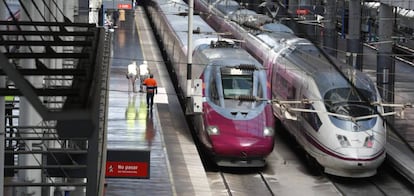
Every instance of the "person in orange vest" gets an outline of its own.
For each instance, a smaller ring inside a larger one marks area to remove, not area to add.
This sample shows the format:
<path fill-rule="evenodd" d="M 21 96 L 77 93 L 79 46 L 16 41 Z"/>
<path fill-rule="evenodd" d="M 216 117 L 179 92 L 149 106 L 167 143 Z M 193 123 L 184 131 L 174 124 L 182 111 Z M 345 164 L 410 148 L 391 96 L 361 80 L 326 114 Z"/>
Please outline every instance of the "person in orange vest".
<path fill-rule="evenodd" d="M 149 77 L 144 80 L 143 85 L 146 86 L 146 90 L 147 94 L 146 93 L 147 108 L 151 107 L 151 109 L 152 109 L 154 97 L 154 93 L 157 94 L 157 83 L 155 79 L 153 78 L 153 74 L 150 74 Z"/>

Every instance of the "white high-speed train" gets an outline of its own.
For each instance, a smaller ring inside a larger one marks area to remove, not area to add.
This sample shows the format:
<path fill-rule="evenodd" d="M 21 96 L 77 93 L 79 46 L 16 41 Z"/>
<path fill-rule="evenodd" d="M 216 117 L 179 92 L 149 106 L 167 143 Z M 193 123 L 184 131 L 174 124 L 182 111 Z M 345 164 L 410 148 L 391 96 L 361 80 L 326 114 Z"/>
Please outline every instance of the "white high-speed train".
<path fill-rule="evenodd" d="M 365 74 L 339 62 L 330 59 L 309 41 L 294 35 L 286 26 L 277 23 L 266 24 L 268 31 L 258 31 L 266 26 L 261 26 L 252 30 L 240 25 L 234 20 L 227 20 L 237 18 L 231 14 L 236 13 L 234 3 L 228 13 L 223 6 L 219 9 L 203 0 L 195 0 L 195 6 L 198 10 L 210 14 L 205 14 L 207 21 L 218 30 L 225 32 L 231 32 L 235 39 L 244 40 L 243 47 L 247 50 L 267 67 L 273 102 L 273 113 L 294 137 L 307 153 L 308 157 L 323 167 L 325 172 L 334 175 L 348 177 L 368 177 L 376 174 L 377 169 L 385 159 L 386 153 L 385 147 L 386 141 L 386 124 L 381 116 L 386 115 L 381 104 L 381 97 L 373 81 Z M 260 24 L 259 20 L 254 18 L 247 18 L 249 24 Z M 215 5 L 223 5 L 216 2 Z"/>

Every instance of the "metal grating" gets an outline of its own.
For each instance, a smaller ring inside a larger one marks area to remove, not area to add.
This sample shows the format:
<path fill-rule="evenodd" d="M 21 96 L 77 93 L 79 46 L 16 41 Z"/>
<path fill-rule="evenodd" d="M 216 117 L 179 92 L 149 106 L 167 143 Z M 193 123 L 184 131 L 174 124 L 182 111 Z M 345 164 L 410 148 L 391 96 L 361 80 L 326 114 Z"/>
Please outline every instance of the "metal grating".
<path fill-rule="evenodd" d="M 4 3 L 11 16 L 9 20 L 0 20 L 0 76 L 6 76 L 12 87 L 0 87 L 0 96 L 12 95 L 25 98 L 33 107 L 43 120 L 39 124 L 24 126 L 19 125 L 19 116 L 21 104 L 19 97 L 14 103 L 13 116 L 4 116 L 12 119 L 12 125 L 6 126 L 5 175 L 14 179 L 4 183 L 4 187 L 42 187 L 42 195 L 60 187 L 83 187 L 87 195 L 94 195 L 99 192 L 99 185 L 103 182 L 101 169 L 106 152 L 102 146 L 104 130 L 106 126 L 106 101 L 107 77 L 109 64 L 110 34 L 105 34 L 105 31 L 94 24 L 72 22 L 64 15 L 62 10 L 55 1 L 50 1 L 53 5 L 48 5 L 44 2 L 31 0 L 24 3 L 20 2 L 20 14 L 13 13 L 8 1 L 0 0 Z M 21 171 L 38 170 L 41 176 L 41 182 L 31 182 L 19 180 L 16 176 Z M 34 156 L 35 164 L 21 164 L 18 160 L 25 156 Z M 43 21 L 34 21 L 30 15 L 34 11 L 28 7 L 38 10 Z M 43 4 L 53 21 L 47 20 L 44 13 L 40 13 L 39 4 Z M 27 15 L 28 21 L 20 21 L 19 15 Z M 50 10 L 52 6 L 56 7 L 54 11 Z M 43 84 L 34 83 L 36 80 Z"/>

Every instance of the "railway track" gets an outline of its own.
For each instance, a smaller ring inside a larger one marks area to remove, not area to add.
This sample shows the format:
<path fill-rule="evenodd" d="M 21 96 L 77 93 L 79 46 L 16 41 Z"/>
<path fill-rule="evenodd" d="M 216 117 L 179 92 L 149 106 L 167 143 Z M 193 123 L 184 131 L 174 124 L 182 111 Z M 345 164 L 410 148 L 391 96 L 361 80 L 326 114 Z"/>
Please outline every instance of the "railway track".
<path fill-rule="evenodd" d="M 230 169 L 214 171 L 207 171 L 207 175 L 209 179 L 213 195 L 224 196 L 248 196 L 253 195 L 268 196 L 279 195 L 277 196 L 294 195 L 300 196 L 305 195 L 313 195 L 330 196 L 334 195 L 353 196 L 406 196 L 410 196 L 414 195 L 414 188 L 411 183 L 389 166 L 389 164 L 384 164 L 379 170 L 377 175 L 367 178 L 345 178 L 322 174 L 318 177 L 314 177 L 314 181 L 319 181 L 318 184 L 301 184 L 302 180 L 295 175 L 291 176 L 289 181 L 293 183 L 292 185 L 296 190 L 292 190 L 292 187 L 287 187 L 279 180 L 286 179 L 281 176 L 281 171 L 277 172 L 275 164 L 271 162 L 270 170 L 269 168 L 262 171 L 247 169 Z M 332 188 L 329 184 L 333 184 Z"/>
<path fill-rule="evenodd" d="M 276 139 L 276 150 L 268 158 L 268 167 L 261 169 L 253 169 L 249 168 L 243 169 L 224 169 L 205 165 L 207 175 L 213 195 L 224 196 L 248 196 L 252 195 L 277 196 L 302 196 L 307 195 L 330 196 L 338 195 L 349 196 L 410 196 L 414 195 L 414 188 L 411 183 L 397 172 L 386 162 L 379 169 L 377 175 L 369 178 L 344 178 L 323 174 L 311 174 L 301 157 L 303 156 L 300 150 L 295 150 L 294 142 L 283 136 L 279 135 Z"/>
<path fill-rule="evenodd" d="M 406 179 L 401 176 L 394 170 L 385 164 L 383 167 L 379 169 L 378 174 L 372 177 L 368 178 L 355 179 L 349 178 L 341 178 L 330 176 L 328 177 L 341 194 L 345 196 L 364 196 L 368 195 L 379 196 L 396 196 L 394 195 L 403 196 L 410 196 L 414 195 L 414 190 L 412 186 Z"/>
<path fill-rule="evenodd" d="M 267 158 L 267 166 L 264 168 L 242 168 L 226 169 L 216 167 L 210 164 L 204 164 L 206 172 L 213 195 L 224 196 L 271 196 L 275 195 L 280 196 L 298 196 L 311 195 L 326 196 L 339 195 L 338 192 L 325 176 L 314 176 L 309 174 L 302 161 L 300 153 L 295 153 L 292 146 L 288 145 L 289 141 L 284 141 L 282 136 L 275 137 L 275 149 Z M 208 161 L 203 163 L 209 163 Z"/>
<path fill-rule="evenodd" d="M 404 46 L 396 44 L 393 48 L 393 53 L 395 53 L 395 56 L 397 60 L 403 61 L 412 65 L 414 65 L 414 49 Z"/>
<path fill-rule="evenodd" d="M 393 55 L 396 60 L 403 62 L 412 66 L 414 66 L 414 49 L 412 49 L 398 44 L 393 46 L 393 51 L 394 55 Z M 378 50 L 376 46 L 368 43 L 365 43 L 364 45 L 372 49 L 377 51 Z"/>
<path fill-rule="evenodd" d="M 212 183 L 212 187 L 214 187 L 213 195 L 230 196 L 249 196 L 254 195 L 267 196 L 271 196 L 276 195 L 271 188 L 270 182 L 272 180 L 268 178 L 262 172 L 258 171 L 254 172 L 250 172 L 241 170 L 235 170 L 231 171 L 208 172 L 207 174 Z"/>

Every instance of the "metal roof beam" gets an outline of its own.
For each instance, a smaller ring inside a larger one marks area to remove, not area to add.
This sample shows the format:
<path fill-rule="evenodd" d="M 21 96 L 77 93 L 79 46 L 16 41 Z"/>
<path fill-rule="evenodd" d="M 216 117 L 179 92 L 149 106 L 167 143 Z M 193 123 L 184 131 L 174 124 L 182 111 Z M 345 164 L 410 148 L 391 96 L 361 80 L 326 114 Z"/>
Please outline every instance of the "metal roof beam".
<path fill-rule="evenodd" d="M 6 58 L 10 58 L 29 59 L 59 59 L 72 58 L 83 59 L 88 58 L 91 56 L 87 53 L 62 53 L 52 52 L 54 53 L 48 52 L 50 53 L 4 53 L 4 55 Z"/>
<path fill-rule="evenodd" d="M 410 10 L 414 10 L 414 1 L 408 0 L 398 0 L 400 1 L 394 0 L 380 0 L 380 2 L 391 6 L 398 7 L 399 7 Z"/>
<path fill-rule="evenodd" d="M 64 88 L 60 89 L 54 88 L 36 88 L 38 89 L 33 89 L 33 92 L 38 96 L 79 96 L 79 89 L 72 89 Z M 20 89 L 14 89 L 0 88 L 0 96 L 12 95 L 15 96 L 25 96 L 23 93 L 18 90 Z"/>
<path fill-rule="evenodd" d="M 60 27 L 64 29 L 66 28 L 64 27 L 76 27 L 91 28 L 95 28 L 96 26 L 96 24 L 83 23 L 75 23 L 69 22 L 71 23 L 65 22 L 53 22 L 35 21 L 0 21 L 0 25 L 10 25 L 29 26 L 35 26 L 42 27 L 40 26 L 53 27 Z"/>
<path fill-rule="evenodd" d="M 22 35 L 32 36 L 36 35 L 41 36 L 86 36 L 91 37 L 95 35 L 95 33 L 91 31 L 62 31 L 64 32 L 58 31 L 8 31 L 2 30 L 0 33 L 2 35 Z"/>
<path fill-rule="evenodd" d="M 9 46 L 53 46 L 92 46 L 92 41 L 63 41 L 59 40 L 55 41 L 22 41 L 24 40 L 18 41 L 14 41 L 2 40 L 4 41 L 0 41 L 0 45 Z"/>
<path fill-rule="evenodd" d="M 17 69 L 17 70 L 21 75 L 42 76 L 84 76 L 86 75 L 86 71 L 82 69 Z M 0 71 L 0 75 L 6 75 L 4 71 L 1 68 Z M 58 80 L 60 79 L 55 79 Z"/>

